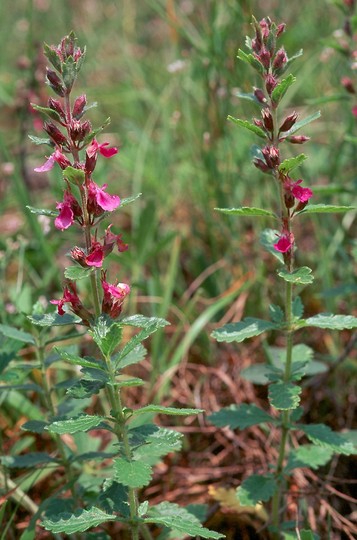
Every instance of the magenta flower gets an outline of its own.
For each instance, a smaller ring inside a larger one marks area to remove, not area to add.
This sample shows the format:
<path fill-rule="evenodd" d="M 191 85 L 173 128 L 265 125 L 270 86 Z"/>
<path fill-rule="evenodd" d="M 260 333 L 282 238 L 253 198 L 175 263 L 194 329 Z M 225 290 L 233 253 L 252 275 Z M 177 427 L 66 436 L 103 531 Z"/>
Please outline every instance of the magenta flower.
<path fill-rule="evenodd" d="M 61 299 L 57 300 L 56 299 L 50 300 L 51 304 L 57 305 L 58 314 L 62 316 L 66 313 L 63 308 L 64 304 L 68 303 L 71 304 L 71 307 L 74 312 L 78 311 L 78 308 L 82 306 L 79 298 L 77 294 L 75 283 L 70 282 L 69 286 L 64 287 L 63 296 Z"/>
<path fill-rule="evenodd" d="M 98 151 L 103 157 L 110 158 L 119 152 L 117 147 L 106 148 L 109 144 L 109 142 L 106 142 L 99 144 L 95 138 L 88 147 L 86 151 L 87 154 L 90 158 L 96 155 Z"/>
<path fill-rule="evenodd" d="M 46 172 L 52 169 L 55 163 L 57 162 L 63 170 L 64 169 L 72 164 L 70 162 L 63 153 L 57 148 L 54 153 L 52 153 L 45 163 L 41 166 L 34 169 L 35 172 Z"/>
<path fill-rule="evenodd" d="M 114 211 L 120 204 L 120 197 L 116 195 L 111 195 L 105 192 L 107 185 L 106 183 L 101 187 L 91 180 L 88 186 L 88 211 L 97 215 L 99 215 L 104 211 Z"/>
<path fill-rule="evenodd" d="M 311 189 L 307 188 L 305 188 L 300 185 L 303 181 L 304 180 L 300 179 L 294 182 L 289 181 L 285 182 L 284 187 L 287 192 L 292 194 L 294 198 L 298 200 L 302 203 L 307 203 L 309 199 L 313 196 L 313 193 Z"/>
<path fill-rule="evenodd" d="M 107 314 L 113 319 L 117 318 L 120 314 L 122 310 L 122 305 L 126 296 L 130 293 L 130 286 L 124 283 L 118 283 L 115 285 L 108 283 L 105 279 L 105 273 L 102 277 L 101 282 L 103 290 L 102 312 Z"/>
<path fill-rule="evenodd" d="M 104 250 L 102 245 L 98 242 L 94 242 L 92 245 L 90 252 L 88 255 L 85 259 L 87 266 L 91 266 L 99 268 L 101 267 L 104 259 Z"/>
<path fill-rule="evenodd" d="M 63 202 L 57 203 L 56 209 L 61 210 L 59 214 L 55 219 L 55 227 L 60 230 L 64 230 L 70 227 L 73 223 L 76 217 L 78 217 L 82 214 L 80 206 L 75 198 L 69 190 L 65 190 Z"/>
<path fill-rule="evenodd" d="M 113 250 L 115 243 L 119 252 L 123 252 L 127 250 L 129 246 L 125 243 L 122 240 L 122 234 L 116 235 L 112 233 L 110 229 L 113 225 L 109 225 L 107 229 L 105 231 L 104 242 L 104 246 L 105 255 L 109 254 L 112 250 Z"/>
<path fill-rule="evenodd" d="M 279 239 L 274 245 L 275 250 L 276 250 L 282 253 L 285 253 L 291 250 L 293 246 L 294 242 L 294 237 L 292 233 L 287 232 L 283 232 L 279 238 Z"/>

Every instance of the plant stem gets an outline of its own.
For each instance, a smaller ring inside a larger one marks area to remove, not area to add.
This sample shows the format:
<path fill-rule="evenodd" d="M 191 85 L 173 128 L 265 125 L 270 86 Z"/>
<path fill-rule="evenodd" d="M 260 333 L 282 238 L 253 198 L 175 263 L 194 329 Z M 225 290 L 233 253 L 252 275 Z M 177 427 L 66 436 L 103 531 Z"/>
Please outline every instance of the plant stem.
<path fill-rule="evenodd" d="M 109 377 L 109 382 L 106 386 L 107 395 L 111 408 L 111 414 L 116 421 L 114 425 L 114 429 L 119 443 L 122 445 L 126 459 L 131 462 L 132 456 L 126 423 L 126 419 L 123 407 L 121 402 L 120 391 L 116 384 L 115 373 L 111 360 L 109 356 L 105 356 L 105 360 L 107 369 L 107 373 Z M 128 492 L 131 523 L 130 524 L 132 536 L 132 540 L 139 540 L 139 530 L 140 526 L 139 522 L 137 489 L 133 488 L 129 488 Z M 141 529 L 145 539 L 152 540 L 152 536 L 147 528 L 145 528 L 145 532 Z"/>

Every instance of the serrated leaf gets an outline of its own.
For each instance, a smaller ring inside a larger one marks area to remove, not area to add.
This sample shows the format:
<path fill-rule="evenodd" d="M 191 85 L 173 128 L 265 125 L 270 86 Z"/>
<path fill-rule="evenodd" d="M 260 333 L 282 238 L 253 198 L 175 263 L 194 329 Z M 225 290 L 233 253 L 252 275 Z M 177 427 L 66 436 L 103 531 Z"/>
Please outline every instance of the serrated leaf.
<path fill-rule="evenodd" d="M 153 466 L 163 456 L 171 452 L 179 451 L 182 446 L 182 442 L 183 434 L 169 429 L 160 427 L 154 432 L 149 434 L 142 442 L 142 444 L 133 451 L 133 455 L 136 460 L 145 462 Z"/>
<path fill-rule="evenodd" d="M 54 347 L 54 349 L 59 356 L 64 360 L 70 364 L 88 368 L 99 369 L 103 371 L 107 371 L 104 364 L 103 361 L 99 360 L 89 357 L 81 357 L 77 355 L 70 353 L 65 350 L 58 347 Z"/>
<path fill-rule="evenodd" d="M 277 218 L 277 216 L 271 211 L 263 209 L 252 207 L 240 207 L 238 208 L 215 208 L 215 210 L 228 215 L 250 216 L 267 216 Z"/>
<path fill-rule="evenodd" d="M 140 461 L 129 461 L 123 458 L 116 458 L 113 463 L 115 472 L 114 476 L 114 480 L 126 486 L 132 488 L 140 488 L 145 486 L 149 484 L 151 480 L 152 474 L 152 468 L 147 464 Z"/>
<path fill-rule="evenodd" d="M 139 193 L 139 194 L 129 197 L 121 199 L 120 208 L 122 208 L 130 204 L 139 198 L 142 194 L 143 193 Z"/>
<path fill-rule="evenodd" d="M 93 268 L 85 268 L 80 266 L 76 266 L 75 265 L 65 268 L 64 273 L 65 277 L 70 280 L 75 281 L 82 280 L 80 279 L 88 278 L 93 271 Z"/>
<path fill-rule="evenodd" d="M 63 178 L 67 180 L 71 183 L 77 186 L 82 185 L 85 181 L 85 174 L 83 170 L 81 169 L 77 169 L 71 166 L 67 166 L 62 172 Z"/>
<path fill-rule="evenodd" d="M 286 79 L 282 79 L 277 85 L 272 92 L 271 97 L 272 100 L 275 106 L 279 103 L 284 96 L 290 86 L 296 81 L 296 77 L 294 77 L 291 73 Z"/>
<path fill-rule="evenodd" d="M 125 517 L 130 517 L 130 512 L 128 499 L 128 489 L 121 484 L 111 480 L 107 480 L 104 484 L 103 489 L 99 495 L 98 502 L 102 506 L 105 511 L 113 513 L 118 512 Z"/>
<path fill-rule="evenodd" d="M 26 208 L 32 213 L 36 215 L 42 215 L 50 217 L 56 217 L 58 216 L 58 212 L 52 210 L 44 209 L 40 209 L 32 207 L 27 205 Z"/>
<path fill-rule="evenodd" d="M 208 416 L 208 420 L 214 425 L 218 427 L 223 427 L 227 426 L 231 429 L 237 429 L 235 428 L 243 429 L 266 422 L 273 422 L 274 420 L 268 413 L 253 404 L 243 404 L 237 405 L 234 404 L 224 408 Z"/>
<path fill-rule="evenodd" d="M 300 296 L 296 296 L 293 301 L 292 308 L 293 316 L 298 319 L 300 319 L 303 315 L 304 311 L 304 307 L 301 299 Z"/>
<path fill-rule="evenodd" d="M 302 390 L 299 386 L 289 383 L 278 382 L 270 385 L 269 388 L 269 401 L 273 407 L 279 410 L 291 410 L 297 408 L 300 402 L 300 395 Z"/>
<path fill-rule="evenodd" d="M 297 213 L 297 215 L 305 214 L 328 213 L 343 213 L 354 210 L 357 210 L 357 206 L 342 206 L 323 204 L 310 204 L 304 208 L 304 209 Z"/>
<path fill-rule="evenodd" d="M 253 54 L 248 54 L 243 51 L 240 48 L 238 51 L 237 58 L 238 58 L 243 61 L 249 65 L 250 65 L 260 73 L 263 74 L 264 72 L 264 68 L 261 63 L 257 60 Z"/>
<path fill-rule="evenodd" d="M 237 488 L 237 496 L 240 503 L 245 506 L 253 506 L 262 501 L 265 502 L 270 500 L 274 494 L 277 488 L 277 483 L 273 476 L 269 474 L 265 475 L 252 475 L 245 480 L 243 482 L 241 486 Z"/>
<path fill-rule="evenodd" d="M 253 124 L 248 121 L 240 119 L 235 118 L 229 115 L 227 119 L 238 125 L 254 133 L 260 137 L 266 139 L 267 135 L 264 130 L 254 124 Z"/>
<path fill-rule="evenodd" d="M 330 427 L 324 424 L 311 424 L 307 425 L 299 424 L 296 427 L 304 432 L 310 441 L 317 445 L 319 445 L 329 449 L 339 454 L 349 455 L 357 453 L 357 449 L 339 433 L 332 431 Z"/>
<path fill-rule="evenodd" d="M 163 319 L 152 317 L 153 318 L 142 317 L 142 319 L 146 319 L 146 322 L 142 321 L 138 325 L 139 319 L 139 315 L 134 323 L 134 318 L 129 318 L 120 321 L 121 324 L 136 326 L 142 327 L 142 330 L 132 338 L 129 341 L 120 352 L 120 357 L 123 358 L 129 354 L 132 351 L 144 340 L 159 329 L 169 324 Z M 127 321 L 131 319 L 130 324 Z"/>
<path fill-rule="evenodd" d="M 311 284 L 315 277 L 311 274 L 312 270 L 305 266 L 297 269 L 290 273 L 285 267 L 277 271 L 278 275 L 287 282 L 295 284 Z"/>
<path fill-rule="evenodd" d="M 60 121 L 61 119 L 58 113 L 54 110 L 50 108 L 45 107 L 32 103 L 31 104 L 32 108 L 37 111 L 45 115 L 51 119 L 56 121 Z"/>
<path fill-rule="evenodd" d="M 99 393 L 99 392 L 104 386 L 104 382 L 81 379 L 67 389 L 66 394 L 76 399 L 82 399 Z"/>
<path fill-rule="evenodd" d="M 288 137 L 292 135 L 298 131 L 298 130 L 307 125 L 313 121 L 319 118 L 320 118 L 321 114 L 320 111 L 317 112 L 295 123 L 292 127 L 288 132 L 284 133 L 284 137 Z"/>
<path fill-rule="evenodd" d="M 309 468 L 316 469 L 328 463 L 332 457 L 334 452 L 333 450 L 322 446 L 318 446 L 314 444 L 307 444 L 299 446 L 298 448 L 290 450 L 287 464 L 283 472 L 289 472 L 296 468 L 308 467 Z"/>
<path fill-rule="evenodd" d="M 272 229 L 265 229 L 260 235 L 260 242 L 264 249 L 276 258 L 283 264 L 284 262 L 283 255 L 275 249 L 273 245 L 277 242 L 277 238 L 280 236 L 280 232 L 276 230 Z"/>
<path fill-rule="evenodd" d="M 133 364 L 141 362 L 146 356 L 147 352 L 144 346 L 140 343 L 124 356 L 120 350 L 113 358 L 113 362 L 116 370 L 121 370 L 126 367 Z"/>
<path fill-rule="evenodd" d="M 240 374 L 242 378 L 257 385 L 264 385 L 268 383 L 270 379 L 268 378 L 271 373 L 271 366 L 265 363 L 260 363 L 258 364 L 254 364 L 243 369 Z"/>
<path fill-rule="evenodd" d="M 278 169 L 281 173 L 286 174 L 288 174 L 297 167 L 301 165 L 307 158 L 308 157 L 304 154 L 299 154 L 298 156 L 287 159 L 286 159 L 279 165 Z"/>
<path fill-rule="evenodd" d="M 32 323 L 38 326 L 46 327 L 51 326 L 61 326 L 77 324 L 81 324 L 82 320 L 78 317 L 69 313 L 66 313 L 62 316 L 55 312 L 55 313 L 32 315 L 27 317 Z"/>
<path fill-rule="evenodd" d="M 24 455 L 12 456 L 0 456 L 0 460 L 3 466 L 10 468 L 30 468 L 35 467 L 39 465 L 45 466 L 47 464 L 54 463 L 58 461 L 45 452 L 30 452 Z"/>
<path fill-rule="evenodd" d="M 229 343 L 234 341 L 237 342 L 241 342 L 249 338 L 260 335 L 266 331 L 275 329 L 279 327 L 276 323 L 255 318 L 249 317 L 240 322 L 227 324 L 220 328 L 212 332 L 211 336 L 219 342 L 225 342 Z"/>
<path fill-rule="evenodd" d="M 109 317 L 101 316 L 95 321 L 95 325 L 92 326 L 89 333 L 92 335 L 93 339 L 98 346 L 104 356 L 111 355 L 116 348 L 120 344 L 122 337 L 122 324 L 113 322 Z"/>
<path fill-rule="evenodd" d="M 154 523 L 158 525 L 164 526 L 189 536 L 198 536 L 202 538 L 208 538 L 216 539 L 223 538 L 225 535 L 210 530 L 202 526 L 198 519 L 184 508 L 176 504 L 167 502 L 164 502 L 149 508 L 148 513 L 148 517 L 143 520 L 147 523 Z"/>
<path fill-rule="evenodd" d="M 202 409 L 177 408 L 171 407 L 165 407 L 158 405 L 153 404 L 134 410 L 132 415 L 136 415 L 150 413 L 181 416 L 196 415 L 205 411 Z"/>
<path fill-rule="evenodd" d="M 92 527 L 96 527 L 102 523 L 109 521 L 114 521 L 117 519 L 115 515 L 109 514 L 95 507 L 93 507 L 88 510 L 82 509 L 77 510 L 74 514 L 66 513 L 61 513 L 55 518 L 53 517 L 43 520 L 42 525 L 45 529 L 55 533 L 61 533 L 72 534 L 78 532 L 83 532 Z"/>
<path fill-rule="evenodd" d="M 328 313 L 321 313 L 317 315 L 309 318 L 304 321 L 304 326 L 310 326 L 327 329 L 337 330 L 350 329 L 357 328 L 357 317 L 352 316 L 348 315 L 335 315 Z"/>
<path fill-rule="evenodd" d="M 63 434 L 71 434 L 79 432 L 85 432 L 98 426 L 103 422 L 103 417 L 99 416 L 89 415 L 83 414 L 76 417 L 69 419 L 65 420 L 61 420 L 55 421 L 49 424 L 46 428 L 48 431 L 62 435 Z"/>
<path fill-rule="evenodd" d="M 52 147 L 51 140 L 48 138 L 42 138 L 32 135 L 28 135 L 29 139 L 36 145 L 42 145 L 44 144 L 49 146 Z"/>
<path fill-rule="evenodd" d="M 162 318 L 156 317 L 147 317 L 138 313 L 137 315 L 126 317 L 120 320 L 120 324 L 125 325 L 143 328 L 151 327 L 155 322 L 156 328 L 161 328 L 171 323 Z"/>
<path fill-rule="evenodd" d="M 24 343 L 28 343 L 35 344 L 35 340 L 33 336 L 31 334 L 22 331 L 10 326 L 2 324 L 0 324 L 0 333 L 9 338 L 13 340 L 18 341 Z"/>

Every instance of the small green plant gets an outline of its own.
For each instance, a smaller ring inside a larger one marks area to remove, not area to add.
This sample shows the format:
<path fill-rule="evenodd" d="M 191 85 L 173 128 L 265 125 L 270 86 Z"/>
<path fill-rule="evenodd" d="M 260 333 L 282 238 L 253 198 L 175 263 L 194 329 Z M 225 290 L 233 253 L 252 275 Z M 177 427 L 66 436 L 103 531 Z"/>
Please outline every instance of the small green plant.
<path fill-rule="evenodd" d="M 339 330 L 357 328 L 357 317 L 322 312 L 305 319 L 303 302 L 296 292 L 311 284 L 314 278 L 310 268 L 296 264 L 296 236 L 303 235 L 298 223 L 306 216 L 317 213 L 346 212 L 354 207 L 308 203 L 314 194 L 311 189 L 303 186 L 303 180 L 294 178 L 295 170 L 307 159 L 304 153 L 284 158 L 281 147 L 286 144 L 304 144 L 309 138 L 296 132 L 321 115 L 316 113 L 300 120 L 295 112 L 286 115 L 281 106 L 283 97 L 296 80 L 289 70 L 293 61 L 301 55 L 302 51 L 289 58 L 284 48 L 276 45 L 285 28 L 284 24 L 277 25 L 267 17 L 258 22 L 253 18 L 254 38 L 246 37 L 247 53 L 239 49 L 238 58 L 253 67 L 262 81 L 261 88 L 254 88 L 253 93 L 239 96 L 256 104 L 260 109 L 261 117 L 252 122 L 229 117 L 238 127 L 247 129 L 264 141 L 264 147 L 254 147 L 254 165 L 268 175 L 272 191 L 276 193 L 275 209 L 266 208 L 244 207 L 217 210 L 228 215 L 270 218 L 280 225 L 278 230 L 264 230 L 261 237 L 262 246 L 278 260 L 276 289 L 284 291 L 283 306 L 272 304 L 269 308 L 270 320 L 248 317 L 239 322 L 228 324 L 214 331 L 212 335 L 219 342 L 238 343 L 267 332 L 282 333 L 285 339 L 285 347 L 269 347 L 270 362 L 255 365 L 244 374 L 254 381 L 254 374 L 268 385 L 268 396 L 271 410 L 264 410 L 253 404 L 232 405 L 212 414 L 209 420 L 216 426 L 244 429 L 256 425 L 271 425 L 279 435 L 276 462 L 264 473 L 251 475 L 242 482 L 237 491 L 237 496 L 241 505 L 252 506 L 260 502 L 271 503 L 271 518 L 269 526 L 274 539 L 314 538 L 313 531 L 303 528 L 307 524 L 296 516 L 290 516 L 287 507 L 290 480 L 297 468 L 305 467 L 314 469 L 329 462 L 334 454 L 349 455 L 356 452 L 353 444 L 342 434 L 333 431 L 326 424 L 305 424 L 301 419 L 304 410 L 300 404 L 302 395 L 302 379 L 314 373 L 313 352 L 299 337 L 301 330 L 313 328 Z M 291 445 L 292 436 L 299 444 Z"/>
<path fill-rule="evenodd" d="M 58 97 L 49 99 L 47 107 L 33 106 L 47 117 L 45 124 L 46 138 L 30 137 L 35 144 L 50 146 L 51 152 L 42 166 L 36 167 L 35 172 L 46 172 L 58 165 L 62 171 L 64 186 L 63 200 L 56 205 L 57 211 L 30 208 L 31 213 L 53 217 L 55 226 L 61 233 L 75 227 L 82 232 L 83 246 L 74 246 L 68 253 L 73 264 L 65 269 L 65 282 L 62 298 L 51 300 L 58 312 L 45 313 L 38 303 L 29 319 L 29 332 L 4 325 L 0 326 L 0 338 L 3 351 L 3 379 L 9 383 L 2 389 L 10 392 L 27 391 L 38 393 L 42 402 L 35 417 L 21 426 L 23 430 L 43 436 L 50 435 L 54 446 L 49 452 L 29 452 L 2 456 L 5 484 L 21 498 L 20 490 L 8 475 L 14 469 L 50 468 L 59 475 L 51 496 L 33 509 L 34 516 L 26 537 L 33 531 L 34 539 L 36 520 L 41 519 L 42 526 L 56 537 L 62 534 L 83 538 L 82 533 L 96 527 L 96 532 L 86 534 L 85 538 L 109 538 L 105 531 L 119 532 L 120 524 L 129 528 L 133 540 L 152 538 L 151 526 L 163 528 L 161 538 L 189 536 L 218 539 L 223 536 L 203 527 L 197 517 L 184 508 L 166 501 L 151 506 L 147 500 L 140 502 L 138 491 L 150 483 L 154 466 L 163 456 L 181 448 L 181 434 L 158 426 L 151 421 L 156 414 L 181 415 L 199 414 L 200 409 L 180 409 L 151 404 L 138 408 L 125 406 L 123 389 L 144 385 L 142 379 L 125 374 L 125 368 L 143 360 L 147 352 L 141 342 L 168 323 L 164 319 L 139 315 L 122 317 L 123 302 L 130 292 L 129 284 L 109 280 L 110 269 L 106 268 L 107 258 L 115 247 L 121 253 L 128 249 L 120 234 L 114 234 L 110 225 L 100 233 L 104 220 L 118 209 L 132 202 L 136 197 L 121 200 L 118 195 L 107 193 L 107 184 L 99 185 L 93 179 L 98 157 L 112 158 L 119 151 L 106 142 L 98 143 L 97 137 L 107 123 L 98 129 L 93 129 L 91 123 L 83 118 L 89 108 L 85 94 L 72 100 L 72 89 L 85 57 L 85 50 L 77 47 L 75 35 L 71 32 L 56 47 L 45 45 L 45 54 L 51 65 L 47 70 L 47 83 Z M 24 343 L 32 347 L 37 356 L 19 367 L 17 354 Z M 55 365 L 66 363 L 71 376 L 57 380 L 55 373 Z M 21 370 L 32 379 L 34 370 L 39 372 L 38 382 L 29 384 L 21 374 Z M 98 394 L 105 396 L 97 402 L 97 411 L 91 399 Z M 79 337 L 88 353 L 83 355 L 81 345 L 73 344 Z M 65 340 L 71 344 L 53 348 L 53 344 Z M 90 286 L 89 293 L 83 285 L 88 279 Z"/>

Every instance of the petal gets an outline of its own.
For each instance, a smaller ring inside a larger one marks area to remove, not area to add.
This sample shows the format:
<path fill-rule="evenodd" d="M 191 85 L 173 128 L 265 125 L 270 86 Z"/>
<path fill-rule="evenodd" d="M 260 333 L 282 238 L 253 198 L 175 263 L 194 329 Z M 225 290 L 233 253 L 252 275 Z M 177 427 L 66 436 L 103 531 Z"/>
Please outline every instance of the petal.
<path fill-rule="evenodd" d="M 56 155 L 52 154 L 43 165 L 34 169 L 35 172 L 46 172 L 52 169 L 54 165 L 55 161 L 55 156 Z"/>
<path fill-rule="evenodd" d="M 290 240 L 288 236 L 285 235 L 281 236 L 276 244 L 274 244 L 274 249 L 282 253 L 285 253 L 290 250 L 292 246 L 292 242 Z"/>
<path fill-rule="evenodd" d="M 118 147 L 104 148 L 109 145 L 109 142 L 105 142 L 103 143 L 98 145 L 98 149 L 100 153 L 103 157 L 109 158 L 113 156 L 118 153 Z"/>
<path fill-rule="evenodd" d="M 103 248 L 101 247 L 99 248 L 95 248 L 86 258 L 86 263 L 88 266 L 101 267 L 103 262 L 104 256 Z"/>
<path fill-rule="evenodd" d="M 73 212 L 69 206 L 64 204 L 62 204 L 61 210 L 59 214 L 55 219 L 54 224 L 55 222 L 55 227 L 60 230 L 64 230 L 68 228 L 73 224 L 74 220 L 74 216 Z"/>
<path fill-rule="evenodd" d="M 307 202 L 313 195 L 313 194 L 312 190 L 308 188 L 304 188 L 298 185 L 295 185 L 292 190 L 292 192 L 293 196 L 301 202 Z"/>
<path fill-rule="evenodd" d="M 96 193 L 96 201 L 97 203 L 103 210 L 108 211 L 112 211 L 116 209 L 120 204 L 120 200 L 119 196 L 107 194 L 102 189 L 98 187 Z"/>

